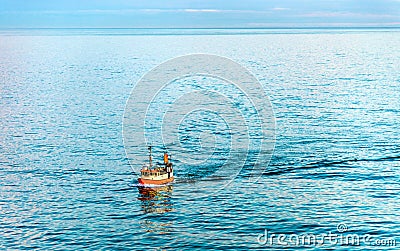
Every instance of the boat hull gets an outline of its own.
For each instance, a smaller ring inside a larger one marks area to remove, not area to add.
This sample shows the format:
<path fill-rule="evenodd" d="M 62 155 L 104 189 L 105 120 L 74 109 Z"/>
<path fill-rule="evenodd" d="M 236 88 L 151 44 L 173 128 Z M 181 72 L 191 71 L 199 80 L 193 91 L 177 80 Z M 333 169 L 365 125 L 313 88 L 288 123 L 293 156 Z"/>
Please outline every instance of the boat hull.
<path fill-rule="evenodd" d="M 138 179 L 138 182 L 143 185 L 162 185 L 173 182 L 174 181 L 174 177 L 170 177 L 170 178 L 158 180 L 145 179 L 141 178 Z"/>

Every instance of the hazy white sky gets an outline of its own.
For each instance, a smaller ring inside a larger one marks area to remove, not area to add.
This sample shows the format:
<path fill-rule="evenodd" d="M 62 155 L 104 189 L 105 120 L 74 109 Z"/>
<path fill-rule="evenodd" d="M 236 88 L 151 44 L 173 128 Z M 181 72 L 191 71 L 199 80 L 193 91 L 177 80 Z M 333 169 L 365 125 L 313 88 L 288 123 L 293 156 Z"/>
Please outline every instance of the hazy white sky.
<path fill-rule="evenodd" d="M 21 27 L 172 27 L 176 28 L 189 27 L 263 27 L 354 26 L 391 26 L 400 27 L 400 0 L 139 0 L 0 0 L 0 27 L 6 28 Z"/>

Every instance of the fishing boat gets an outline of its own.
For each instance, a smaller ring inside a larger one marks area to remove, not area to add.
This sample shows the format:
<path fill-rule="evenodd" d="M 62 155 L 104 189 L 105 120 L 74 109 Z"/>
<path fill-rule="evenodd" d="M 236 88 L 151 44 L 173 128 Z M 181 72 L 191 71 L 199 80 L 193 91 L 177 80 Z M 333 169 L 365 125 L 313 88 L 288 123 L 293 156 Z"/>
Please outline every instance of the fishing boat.
<path fill-rule="evenodd" d="M 144 164 L 141 170 L 141 176 L 138 180 L 139 183 L 143 185 L 163 185 L 169 183 L 171 183 L 174 179 L 172 163 L 169 161 L 169 157 L 167 152 L 164 153 L 164 162 L 163 164 L 159 164 L 153 165 L 152 154 L 152 146 L 148 146 L 149 154 L 149 162 L 148 164 Z"/>

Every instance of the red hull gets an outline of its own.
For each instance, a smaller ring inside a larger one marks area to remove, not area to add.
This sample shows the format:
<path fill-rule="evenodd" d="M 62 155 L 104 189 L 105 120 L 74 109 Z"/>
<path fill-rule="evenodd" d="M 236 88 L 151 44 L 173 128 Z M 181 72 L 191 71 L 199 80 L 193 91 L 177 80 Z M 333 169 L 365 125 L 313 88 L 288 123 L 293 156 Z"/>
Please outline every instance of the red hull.
<path fill-rule="evenodd" d="M 139 178 L 138 181 L 140 184 L 147 185 L 161 185 L 173 182 L 174 181 L 174 177 L 171 177 L 171 178 L 160 180 L 151 180 Z"/>

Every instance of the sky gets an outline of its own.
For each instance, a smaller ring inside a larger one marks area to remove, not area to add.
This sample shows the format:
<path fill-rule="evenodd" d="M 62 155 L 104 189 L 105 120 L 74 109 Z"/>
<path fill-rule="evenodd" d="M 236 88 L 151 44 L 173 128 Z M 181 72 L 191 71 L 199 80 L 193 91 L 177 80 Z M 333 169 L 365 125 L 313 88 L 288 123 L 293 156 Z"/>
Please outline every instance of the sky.
<path fill-rule="evenodd" d="M 0 28 L 252 28 L 275 27 L 354 27 L 377 26 L 400 27 L 400 0 L 0 0 Z"/>

